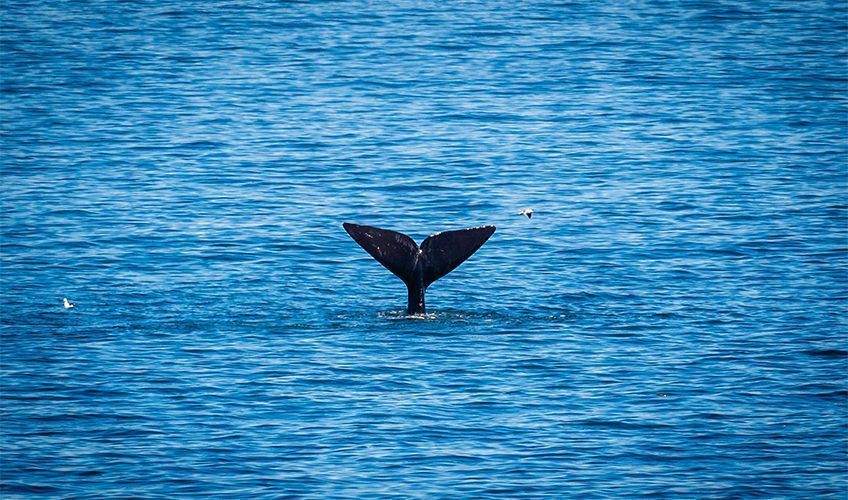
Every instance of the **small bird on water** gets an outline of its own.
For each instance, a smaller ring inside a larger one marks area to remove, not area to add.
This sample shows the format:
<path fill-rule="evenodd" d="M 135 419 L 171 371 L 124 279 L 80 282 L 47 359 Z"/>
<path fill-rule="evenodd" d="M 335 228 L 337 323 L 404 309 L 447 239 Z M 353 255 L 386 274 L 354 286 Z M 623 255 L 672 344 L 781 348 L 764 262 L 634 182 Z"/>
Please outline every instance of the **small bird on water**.
<path fill-rule="evenodd" d="M 527 208 L 517 213 L 520 215 L 526 215 L 528 219 L 531 218 L 532 218 L 533 211 L 531 208 Z"/>
<path fill-rule="evenodd" d="M 73 308 L 75 307 L 75 303 L 71 302 L 66 298 L 63 298 L 63 300 L 64 308 L 67 309 Z"/>

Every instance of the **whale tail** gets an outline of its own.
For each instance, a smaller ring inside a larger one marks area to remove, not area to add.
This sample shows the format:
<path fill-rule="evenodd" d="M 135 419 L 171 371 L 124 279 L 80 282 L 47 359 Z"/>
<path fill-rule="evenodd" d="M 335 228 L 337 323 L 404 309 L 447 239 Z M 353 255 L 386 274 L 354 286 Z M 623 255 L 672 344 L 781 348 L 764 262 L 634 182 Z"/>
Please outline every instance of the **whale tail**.
<path fill-rule="evenodd" d="M 408 314 L 420 314 L 425 312 L 424 293 L 428 286 L 460 265 L 479 249 L 491 236 L 495 231 L 495 226 L 484 226 L 475 228 L 437 233 L 425 239 L 419 247 L 409 236 L 394 231 L 344 222 L 343 227 L 352 238 L 375 259 L 404 282 L 408 289 Z"/>

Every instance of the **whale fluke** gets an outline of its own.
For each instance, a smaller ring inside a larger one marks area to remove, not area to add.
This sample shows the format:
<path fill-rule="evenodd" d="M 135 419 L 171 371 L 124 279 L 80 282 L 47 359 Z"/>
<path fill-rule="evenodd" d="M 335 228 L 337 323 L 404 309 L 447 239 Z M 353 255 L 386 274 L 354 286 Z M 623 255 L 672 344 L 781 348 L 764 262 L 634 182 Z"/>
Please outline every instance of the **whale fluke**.
<path fill-rule="evenodd" d="M 493 226 L 484 226 L 461 230 L 448 231 L 432 235 L 424 240 L 420 247 L 408 236 L 398 232 L 374 227 L 347 223 L 342 226 L 352 238 L 375 259 L 404 282 L 408 289 L 408 299 L 407 314 L 421 314 L 425 312 L 424 295 L 427 287 L 460 265 L 479 249 L 497 229 Z"/>

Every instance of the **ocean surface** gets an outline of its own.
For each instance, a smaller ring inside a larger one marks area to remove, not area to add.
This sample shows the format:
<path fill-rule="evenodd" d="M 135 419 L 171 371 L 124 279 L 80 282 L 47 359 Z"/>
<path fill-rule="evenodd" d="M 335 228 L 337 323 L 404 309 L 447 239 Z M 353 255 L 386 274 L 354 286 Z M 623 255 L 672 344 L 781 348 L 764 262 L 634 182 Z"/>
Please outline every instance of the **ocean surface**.
<path fill-rule="evenodd" d="M 1 215 L 0 496 L 71 498 L 513 498 L 517 497 L 846 498 L 848 492 L 848 5 L 843 1 L 548 1 L 366 2 L 4 0 L 2 7 Z M 498 231 L 470 260 L 429 288 L 425 317 L 405 318 L 406 288 L 343 232 L 344 221 L 399 230 L 419 241 L 435 232 L 494 223 Z M 516 213 L 525 207 L 536 210 L 531 220 Z"/>

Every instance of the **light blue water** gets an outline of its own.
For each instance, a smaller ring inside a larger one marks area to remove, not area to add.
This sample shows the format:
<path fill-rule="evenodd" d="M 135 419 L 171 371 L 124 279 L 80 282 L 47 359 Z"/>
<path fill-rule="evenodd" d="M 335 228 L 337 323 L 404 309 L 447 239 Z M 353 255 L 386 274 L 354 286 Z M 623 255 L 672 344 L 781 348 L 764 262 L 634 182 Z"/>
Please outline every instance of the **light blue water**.
<path fill-rule="evenodd" d="M 2 497 L 362 497 L 765 497 L 844 498 L 848 493 L 846 292 L 847 279 L 846 66 L 848 10 L 844 2 L 319 2 L 38 1 L 2 3 L 2 414 Z M 428 290 L 428 319 L 404 319 L 406 289 L 343 233 L 343 220 L 400 230 L 419 241 L 437 231 L 495 223 L 499 230 L 476 255 Z M 537 210 L 531 221 L 514 213 L 527 206 Z M 63 296 L 78 304 L 64 311 Z"/>

